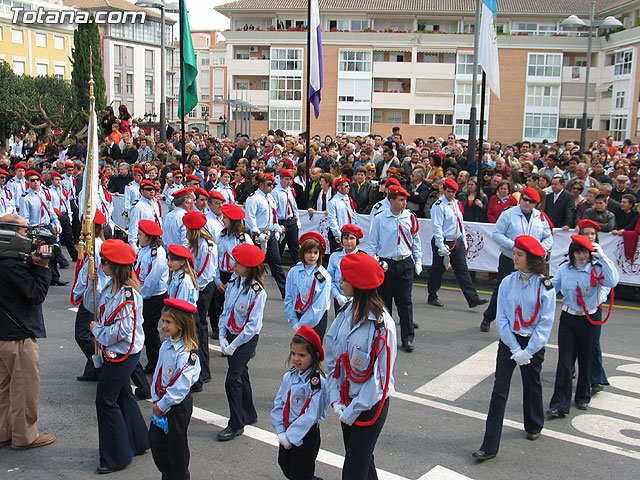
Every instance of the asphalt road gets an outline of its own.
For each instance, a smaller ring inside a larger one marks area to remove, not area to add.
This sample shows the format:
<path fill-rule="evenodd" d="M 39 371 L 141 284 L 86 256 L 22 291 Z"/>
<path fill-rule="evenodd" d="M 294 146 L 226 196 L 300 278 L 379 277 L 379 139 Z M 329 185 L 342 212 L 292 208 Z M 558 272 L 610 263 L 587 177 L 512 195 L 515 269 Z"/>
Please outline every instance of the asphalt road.
<path fill-rule="evenodd" d="M 514 374 L 499 457 L 479 465 L 470 456 L 481 444 L 493 379 L 497 334 L 494 327 L 489 334 L 478 331 L 482 307 L 469 311 L 461 293 L 451 283 L 439 293 L 446 307 L 441 309 L 426 305 L 425 281 L 418 281 L 413 290 L 414 318 L 420 324 L 413 354 L 399 352 L 394 373 L 398 395 L 391 400 L 389 415 L 375 452 L 381 479 L 484 479 L 488 480 L 529 478 L 544 479 L 594 479 L 598 478 L 637 479 L 640 463 L 640 355 L 637 351 L 639 304 L 625 303 L 616 308 L 602 335 L 605 368 L 613 385 L 594 397 L 587 412 L 573 410 L 567 419 L 548 421 L 538 442 L 527 442 L 522 425 L 522 391 L 518 373 Z M 94 402 L 96 383 L 78 383 L 75 376 L 81 373 L 84 359 L 73 338 L 74 312 L 69 310 L 69 287 L 51 287 L 45 306 L 48 338 L 40 341 L 41 378 L 39 420 L 40 432 L 56 434 L 57 442 L 47 447 L 26 451 L 0 450 L 0 479 L 84 479 L 93 477 L 98 463 L 97 425 Z M 266 277 L 269 297 L 256 357 L 250 362 L 250 373 L 259 421 L 245 430 L 245 435 L 226 443 L 217 443 L 214 436 L 225 426 L 228 407 L 224 392 L 225 360 L 213 349 L 211 360 L 213 379 L 194 399 L 194 414 L 189 431 L 192 479 L 283 478 L 277 464 L 277 441 L 270 428 L 269 413 L 284 370 L 292 331 L 282 314 L 282 304 L 272 277 Z M 337 420 L 331 410 L 322 425 L 322 449 L 315 474 L 326 479 L 339 479 L 344 450 Z M 150 454 L 135 458 L 127 469 L 110 475 L 115 479 L 151 479 L 160 477 Z M 545 408 L 552 395 L 557 356 L 555 327 L 542 371 Z M 139 402 L 147 421 L 151 412 L 150 402 Z M 481 296 L 486 297 L 490 287 L 480 285 Z M 71 280 L 72 270 L 62 270 L 64 279 Z"/>

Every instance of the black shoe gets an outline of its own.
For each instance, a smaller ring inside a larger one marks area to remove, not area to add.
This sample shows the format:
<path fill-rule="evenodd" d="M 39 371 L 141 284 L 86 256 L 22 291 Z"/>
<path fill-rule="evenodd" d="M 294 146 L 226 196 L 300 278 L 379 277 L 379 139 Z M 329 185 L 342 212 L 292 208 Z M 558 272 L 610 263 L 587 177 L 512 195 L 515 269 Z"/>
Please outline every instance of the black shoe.
<path fill-rule="evenodd" d="M 429 297 L 427 303 L 430 305 L 438 307 L 444 307 L 444 304 L 440 301 L 438 297 Z"/>
<path fill-rule="evenodd" d="M 483 320 L 480 325 L 480 331 L 485 333 L 490 331 L 490 323 Z"/>
<path fill-rule="evenodd" d="M 58 279 L 51 281 L 50 285 L 55 286 L 65 286 L 69 284 L 69 282 Z"/>
<path fill-rule="evenodd" d="M 414 350 L 414 347 L 411 341 L 407 340 L 402 340 L 402 348 L 405 352 L 410 353 Z"/>
<path fill-rule="evenodd" d="M 96 473 L 101 474 L 107 474 L 115 472 L 121 470 L 122 470 L 126 467 L 115 468 L 105 467 L 100 466 L 96 469 Z"/>
<path fill-rule="evenodd" d="M 479 461 L 483 461 L 491 459 L 496 457 L 497 453 L 489 453 L 482 450 L 478 450 L 474 452 L 473 451 L 472 457 L 478 460 Z"/>
<path fill-rule="evenodd" d="M 141 456 L 146 454 L 148 450 L 143 450 L 141 451 L 136 452 L 135 451 L 134 456 Z"/>
<path fill-rule="evenodd" d="M 603 385 L 598 383 L 594 383 L 596 384 L 591 385 L 591 390 L 592 394 L 598 393 L 602 391 L 603 391 Z"/>
<path fill-rule="evenodd" d="M 59 268 L 62 269 L 67 269 L 69 267 L 69 263 L 68 263 L 64 265 L 59 265 Z"/>
<path fill-rule="evenodd" d="M 145 374 L 154 374 L 155 370 L 155 366 L 154 366 L 149 365 L 145 366 L 143 371 L 144 371 Z"/>
<path fill-rule="evenodd" d="M 414 329 L 418 329 L 420 328 L 418 323 L 414 322 L 413 323 Z"/>
<path fill-rule="evenodd" d="M 230 427 L 226 427 L 225 429 L 218 433 L 217 437 L 217 441 L 223 442 L 224 441 L 228 441 L 233 439 L 238 436 L 243 434 L 244 430 L 244 428 L 240 428 L 240 429 L 233 431 Z"/>
<path fill-rule="evenodd" d="M 134 396 L 135 396 L 137 400 L 146 400 L 151 398 L 151 396 L 150 392 L 141 392 L 140 389 L 136 389 Z"/>
<path fill-rule="evenodd" d="M 577 402 L 576 404 L 576 408 L 580 410 L 587 410 L 587 407 L 588 403 L 586 402 Z"/>
<path fill-rule="evenodd" d="M 208 377 L 207 379 L 203 379 L 202 381 L 203 385 L 204 383 L 208 383 L 212 381 L 212 377 Z"/>
<path fill-rule="evenodd" d="M 191 393 L 198 393 L 203 391 L 203 384 L 200 382 L 198 382 L 192 386 L 190 390 Z"/>
<path fill-rule="evenodd" d="M 535 441 L 540 437 L 540 433 L 539 432 L 535 433 L 531 433 L 527 432 L 526 435 L 526 439 L 531 441 Z"/>
<path fill-rule="evenodd" d="M 547 415 L 552 419 L 565 418 L 566 414 L 558 409 L 554 408 L 552 408 L 547 411 Z"/>
<path fill-rule="evenodd" d="M 81 376 L 77 376 L 76 379 L 77 381 L 86 382 L 94 382 L 98 381 L 98 377 L 89 377 L 82 375 Z"/>
<path fill-rule="evenodd" d="M 469 305 L 469 308 L 472 308 L 482 305 L 489 303 L 487 299 L 483 299 L 477 298 L 479 299 L 473 302 Z"/>

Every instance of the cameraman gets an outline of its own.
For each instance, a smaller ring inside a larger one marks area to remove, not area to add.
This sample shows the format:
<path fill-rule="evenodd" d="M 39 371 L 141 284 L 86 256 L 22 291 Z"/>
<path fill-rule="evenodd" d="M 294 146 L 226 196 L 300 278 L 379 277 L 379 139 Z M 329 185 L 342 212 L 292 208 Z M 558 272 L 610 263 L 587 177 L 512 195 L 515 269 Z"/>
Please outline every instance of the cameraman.
<path fill-rule="evenodd" d="M 39 350 L 35 339 L 46 337 L 42 306 L 48 292 L 52 274 L 48 266 L 49 260 L 36 256 L 36 252 L 31 252 L 31 257 L 29 262 L 12 258 L 0 258 L 0 289 L 3 293 L 0 297 L 0 385 L 4 385 L 0 392 L 0 447 L 11 444 L 12 449 L 25 449 L 43 446 L 55 442 L 55 436 L 46 434 L 39 434 L 36 426 L 39 392 Z M 27 236 L 28 222 L 20 215 L 10 214 L 0 218 L 0 223 L 8 222 L 25 226 L 15 230 L 19 235 Z M 40 245 L 37 250 L 42 254 L 51 254 L 51 247 L 47 245 Z"/>

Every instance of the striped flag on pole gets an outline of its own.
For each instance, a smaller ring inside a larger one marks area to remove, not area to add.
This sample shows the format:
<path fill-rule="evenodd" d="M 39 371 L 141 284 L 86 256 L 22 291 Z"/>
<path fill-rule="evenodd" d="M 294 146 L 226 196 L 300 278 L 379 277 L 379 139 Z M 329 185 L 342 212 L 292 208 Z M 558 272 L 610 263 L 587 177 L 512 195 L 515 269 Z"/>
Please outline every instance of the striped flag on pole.
<path fill-rule="evenodd" d="M 486 74 L 487 82 L 490 88 L 499 99 L 500 97 L 500 76 L 497 37 L 495 26 L 495 21 L 497 17 L 497 0 L 476 0 L 482 2 L 481 18 L 479 35 L 478 56 L 479 62 Z"/>
<path fill-rule="evenodd" d="M 318 118 L 320 111 L 319 109 L 321 97 L 321 91 L 323 84 L 323 58 L 321 32 L 319 9 L 318 0 L 310 0 L 311 17 L 310 34 L 311 38 L 309 47 L 310 49 L 310 65 L 309 88 L 309 102 L 313 104 L 315 117 Z"/>

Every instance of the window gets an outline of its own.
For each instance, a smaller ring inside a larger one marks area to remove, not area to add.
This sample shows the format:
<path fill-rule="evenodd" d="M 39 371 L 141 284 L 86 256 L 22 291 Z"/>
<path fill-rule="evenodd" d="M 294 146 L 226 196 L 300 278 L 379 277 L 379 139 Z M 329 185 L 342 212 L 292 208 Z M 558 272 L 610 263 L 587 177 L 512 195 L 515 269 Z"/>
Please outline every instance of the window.
<path fill-rule="evenodd" d="M 376 62 L 385 61 L 385 52 L 379 51 L 374 51 L 373 54 L 373 61 Z"/>
<path fill-rule="evenodd" d="M 22 61 L 13 60 L 12 64 L 13 72 L 17 75 L 24 75 L 25 73 L 25 63 L 26 62 Z"/>
<path fill-rule="evenodd" d="M 617 91 L 616 94 L 615 103 L 615 107 L 616 109 L 620 109 L 625 108 L 625 91 Z"/>
<path fill-rule="evenodd" d="M 261 80 L 261 90 L 268 90 L 269 88 L 269 80 Z"/>
<path fill-rule="evenodd" d="M 372 123 L 382 123 L 383 121 L 383 114 L 382 110 L 374 110 L 373 115 Z"/>
<path fill-rule="evenodd" d="M 464 136 L 468 135 L 470 122 L 469 118 L 464 119 L 459 117 L 455 122 L 454 133 L 459 136 Z M 475 122 L 478 130 L 480 124 L 479 120 Z M 483 123 L 486 130 L 486 119 Z"/>
<path fill-rule="evenodd" d="M 345 102 L 362 102 L 366 103 L 371 101 L 371 81 L 368 79 L 344 79 L 342 78 L 338 80 L 338 101 Z"/>
<path fill-rule="evenodd" d="M 125 83 L 125 93 L 128 94 L 133 94 L 133 74 L 129 73 L 127 73 L 125 77 L 126 82 Z"/>
<path fill-rule="evenodd" d="M 458 57 L 457 70 L 457 74 L 461 75 L 462 74 L 466 74 L 470 75 L 473 74 L 473 54 L 459 54 Z M 479 64 L 477 69 L 478 73 L 481 73 L 481 67 Z"/>
<path fill-rule="evenodd" d="M 374 80 L 373 85 L 373 91 L 376 92 L 383 92 L 384 90 L 384 81 L 382 80 Z"/>
<path fill-rule="evenodd" d="M 133 67 L 133 58 L 134 56 L 133 47 L 124 47 L 124 61 L 125 59 L 124 65 L 128 67 Z"/>
<path fill-rule="evenodd" d="M 562 54 L 538 54 L 530 53 L 528 57 L 528 76 L 549 77 L 560 77 L 561 75 Z"/>
<path fill-rule="evenodd" d="M 197 118 L 197 109 L 194 108 L 188 113 L 188 117 L 191 118 Z"/>
<path fill-rule="evenodd" d="M 518 23 L 516 24 L 516 28 L 515 30 L 519 32 L 533 34 L 537 31 L 538 27 L 536 23 Z"/>
<path fill-rule="evenodd" d="M 302 113 L 301 109 L 288 109 L 272 108 L 269 117 L 269 129 L 281 129 L 285 131 L 301 131 L 302 127 L 301 117 Z"/>
<path fill-rule="evenodd" d="M 271 54 L 271 70 L 302 71 L 302 49 L 273 48 Z"/>
<path fill-rule="evenodd" d="M 525 117 L 525 124 L 524 135 L 525 139 L 529 139 L 534 138 L 554 140 L 557 138 L 558 119 L 558 115 L 553 114 L 535 113 L 527 113 Z"/>
<path fill-rule="evenodd" d="M 453 125 L 453 114 L 435 113 L 415 113 L 415 124 L 420 125 Z"/>
<path fill-rule="evenodd" d="M 56 36 L 53 37 L 54 41 L 54 47 L 55 49 L 64 50 L 64 37 Z"/>
<path fill-rule="evenodd" d="M 152 70 L 154 67 L 154 51 L 152 50 L 145 50 L 145 68 L 148 70 Z"/>
<path fill-rule="evenodd" d="M 584 67 L 588 66 L 587 65 L 587 57 L 576 57 L 574 62 L 575 66 Z"/>
<path fill-rule="evenodd" d="M 346 71 L 367 72 L 371 72 L 371 52 L 359 51 L 340 51 L 339 71 Z"/>
<path fill-rule="evenodd" d="M 351 31 L 362 31 L 366 28 L 368 28 L 369 24 L 368 20 L 351 20 Z"/>
<path fill-rule="evenodd" d="M 391 111 L 393 112 L 387 112 L 387 123 L 390 123 L 399 124 L 403 122 L 403 117 L 402 112 L 395 112 Z"/>
<path fill-rule="evenodd" d="M 610 120 L 610 135 L 613 136 L 615 141 L 622 141 L 626 138 L 627 122 L 627 117 L 623 116 L 613 115 Z"/>
<path fill-rule="evenodd" d="M 45 47 L 46 49 L 47 43 L 47 35 L 42 33 L 36 33 L 35 36 L 35 43 L 37 47 Z"/>
<path fill-rule="evenodd" d="M 209 54 L 205 53 L 204 52 L 201 56 L 200 61 L 201 59 L 201 65 L 206 66 L 208 66 L 210 63 L 210 59 Z"/>
<path fill-rule="evenodd" d="M 115 45 L 114 48 L 114 65 L 117 66 L 122 66 L 123 64 L 123 47 L 119 45 Z"/>
<path fill-rule="evenodd" d="M 22 30 L 11 29 L 11 32 L 12 42 L 18 44 L 22 44 L 24 43 L 23 32 Z"/>
<path fill-rule="evenodd" d="M 351 133 L 362 133 L 369 132 L 370 128 L 369 124 L 370 120 L 370 116 L 367 114 L 354 115 L 350 114 L 344 115 L 338 115 L 338 131 L 342 132 Z"/>
<path fill-rule="evenodd" d="M 457 83 L 456 85 L 455 104 L 459 104 L 461 105 L 466 104 L 471 105 L 472 87 L 472 83 Z"/>
<path fill-rule="evenodd" d="M 57 79 L 61 80 L 65 80 L 65 66 L 63 65 L 58 65 L 54 66 L 54 74 Z"/>
<path fill-rule="evenodd" d="M 350 29 L 349 20 L 329 20 L 329 30 L 336 30 L 341 31 L 348 30 Z"/>
<path fill-rule="evenodd" d="M 247 51 L 236 51 L 235 58 L 235 59 L 244 60 L 248 60 L 249 58 L 249 52 Z"/>
<path fill-rule="evenodd" d="M 270 95 L 270 100 L 290 100 L 299 101 L 302 97 L 302 79 L 299 77 L 272 77 L 270 81 L 271 82 Z"/>
<path fill-rule="evenodd" d="M 120 24 L 113 24 L 111 25 L 110 26 L 110 33 L 112 37 L 119 38 L 123 38 L 123 34 L 122 25 Z"/>
<path fill-rule="evenodd" d="M 36 75 L 39 76 L 47 76 L 48 74 L 48 64 L 44 63 L 37 63 L 36 66 Z"/>
<path fill-rule="evenodd" d="M 423 62 L 426 63 L 439 63 L 439 54 L 437 53 L 423 53 Z"/>
<path fill-rule="evenodd" d="M 236 90 L 249 90 L 250 88 L 250 81 L 248 80 L 236 80 Z"/>
<path fill-rule="evenodd" d="M 614 74 L 619 75 L 630 74 L 632 66 L 632 51 L 630 50 L 615 53 L 614 68 Z"/>
<path fill-rule="evenodd" d="M 152 101 L 148 101 L 146 102 L 145 103 L 145 112 L 148 113 L 153 114 L 155 111 L 154 106 L 154 102 Z"/>
<path fill-rule="evenodd" d="M 154 94 L 154 88 L 153 76 L 151 75 L 146 75 L 145 78 L 145 95 L 150 96 Z"/>
<path fill-rule="evenodd" d="M 122 92 L 122 73 L 120 72 L 116 72 L 114 76 L 114 93 L 119 94 L 123 93 Z"/>
<path fill-rule="evenodd" d="M 201 105 L 201 116 L 204 117 L 209 117 L 210 109 L 209 105 Z"/>
<path fill-rule="evenodd" d="M 392 62 L 404 62 L 404 60 L 405 54 L 403 53 L 390 52 L 389 55 L 389 61 Z"/>
<path fill-rule="evenodd" d="M 202 70 L 199 72 L 198 79 L 200 85 L 203 86 L 208 86 L 210 82 L 210 76 L 209 71 L 207 68 L 206 70 Z"/>
<path fill-rule="evenodd" d="M 561 117 L 559 120 L 559 128 L 564 129 L 573 129 L 580 130 L 582 127 L 582 118 L 569 118 Z M 587 129 L 591 131 L 593 124 L 593 119 L 588 117 L 587 122 Z"/>
<path fill-rule="evenodd" d="M 557 107 L 559 104 L 559 94 L 560 90 L 558 86 L 529 85 L 527 88 L 526 106 L 545 107 Z"/>
<path fill-rule="evenodd" d="M 390 81 L 392 80 L 388 81 L 388 89 L 389 91 L 394 93 L 403 92 L 403 82 L 399 81 Z"/>
<path fill-rule="evenodd" d="M 362 31 L 369 27 L 369 20 L 348 20 L 328 20 L 328 26 L 329 30 L 338 31 Z"/>

